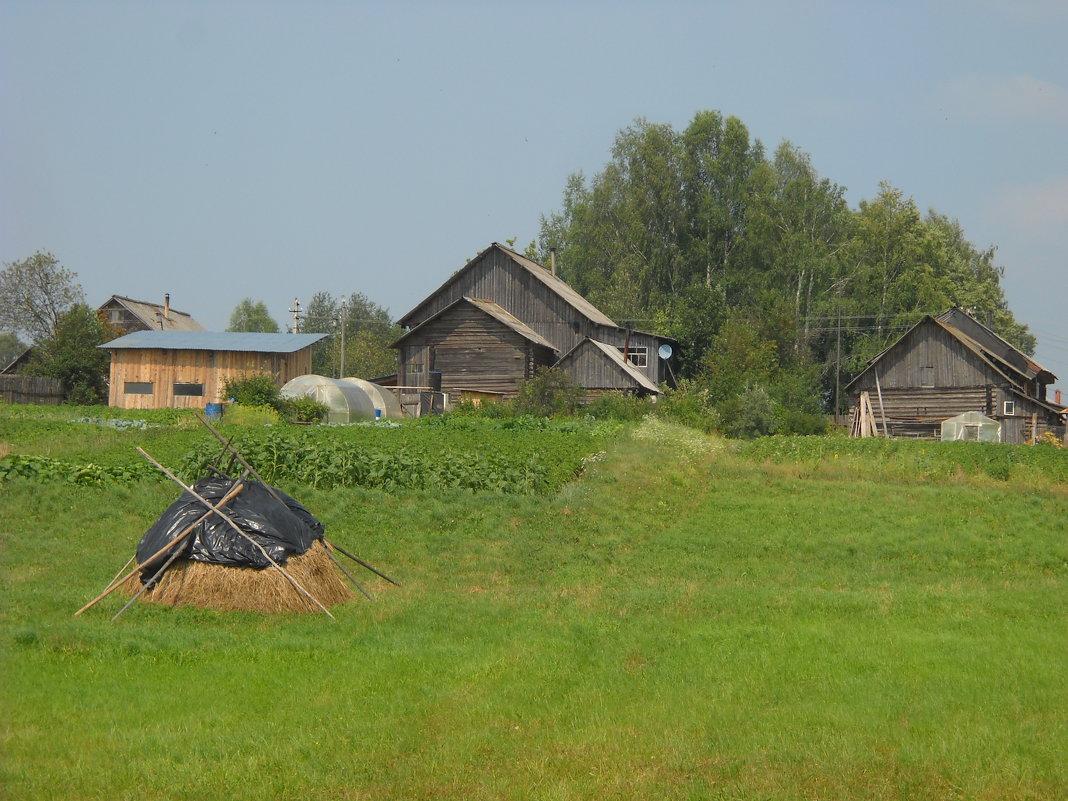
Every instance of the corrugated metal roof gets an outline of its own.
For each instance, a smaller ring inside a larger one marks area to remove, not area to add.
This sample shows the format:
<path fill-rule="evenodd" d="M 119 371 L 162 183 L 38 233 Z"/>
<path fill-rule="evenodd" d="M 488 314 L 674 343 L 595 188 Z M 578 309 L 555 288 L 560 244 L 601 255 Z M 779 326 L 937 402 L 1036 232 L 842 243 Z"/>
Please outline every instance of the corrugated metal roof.
<path fill-rule="evenodd" d="M 298 334 L 231 332 L 183 331 L 162 331 L 155 330 L 134 332 L 98 346 L 103 349 L 207 350 L 273 353 L 289 353 L 298 351 L 310 346 L 328 336 L 327 334 Z"/>

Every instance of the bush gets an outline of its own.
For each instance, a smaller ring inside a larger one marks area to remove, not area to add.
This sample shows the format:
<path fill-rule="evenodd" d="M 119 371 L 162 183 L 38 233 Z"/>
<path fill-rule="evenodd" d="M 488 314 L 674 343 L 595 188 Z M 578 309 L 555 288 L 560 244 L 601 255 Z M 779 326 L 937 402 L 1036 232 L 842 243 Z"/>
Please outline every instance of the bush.
<path fill-rule="evenodd" d="M 677 389 L 667 389 L 652 408 L 657 416 L 674 423 L 708 433 L 718 430 L 719 424 L 719 416 L 711 406 L 709 392 L 692 380 L 682 380 Z"/>
<path fill-rule="evenodd" d="M 534 378 L 522 382 L 514 404 L 518 413 L 546 417 L 574 414 L 582 402 L 584 392 L 582 388 L 575 385 L 571 378 L 564 371 L 554 368 L 540 368 Z"/>
<path fill-rule="evenodd" d="M 271 406 L 263 406 L 232 404 L 226 411 L 224 420 L 228 423 L 242 425 L 267 425 L 279 423 L 283 420 L 278 410 Z"/>
<path fill-rule="evenodd" d="M 326 406 L 308 395 L 283 401 L 287 419 L 292 422 L 309 423 L 321 422 L 325 418 L 328 411 Z"/>
<path fill-rule="evenodd" d="M 599 396 L 593 401 L 584 407 L 585 413 L 596 419 L 608 419 L 626 421 L 635 421 L 641 419 L 652 411 L 652 404 L 645 398 L 619 392 L 611 392 Z"/>
<path fill-rule="evenodd" d="M 230 377 L 225 381 L 220 401 L 232 400 L 239 404 L 247 406 L 274 407 L 277 411 L 281 409 L 282 403 L 280 392 L 275 376 L 265 373 L 249 374 L 239 377 Z"/>

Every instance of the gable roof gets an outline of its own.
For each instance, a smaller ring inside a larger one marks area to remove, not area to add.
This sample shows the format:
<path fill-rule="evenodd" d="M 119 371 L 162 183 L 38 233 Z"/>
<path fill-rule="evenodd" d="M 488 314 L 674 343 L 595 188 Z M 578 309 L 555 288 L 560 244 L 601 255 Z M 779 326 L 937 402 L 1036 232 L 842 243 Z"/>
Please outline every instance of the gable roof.
<path fill-rule="evenodd" d="M 292 353 L 310 346 L 328 336 L 328 334 L 298 334 L 231 332 L 183 331 L 150 330 L 133 332 L 96 347 L 109 350 L 134 349 L 186 350 L 205 350 L 274 353 Z"/>
<path fill-rule="evenodd" d="M 396 340 L 390 347 L 396 347 L 403 342 L 433 322 L 441 318 L 460 305 L 466 303 L 474 306 L 516 333 L 535 344 L 543 346 L 557 352 L 559 349 L 535 331 L 495 302 L 483 299 L 476 299 L 464 296 L 428 318 Z"/>
<path fill-rule="evenodd" d="M 472 268 L 491 251 L 495 249 L 505 254 L 517 265 L 544 285 L 582 315 L 595 324 L 617 328 L 617 324 L 571 287 L 547 268 L 509 248 L 494 242 L 446 280 L 443 284 L 398 321 L 401 326 L 411 325 L 410 319 L 428 300 L 446 289 Z"/>
<path fill-rule="evenodd" d="M 987 328 L 976 322 L 978 329 L 969 327 L 973 332 L 981 329 L 980 335 L 992 346 L 988 348 L 949 321 L 960 322 L 960 318 L 950 312 L 957 312 L 969 320 L 973 320 L 958 309 L 951 309 L 937 317 L 925 316 L 888 347 L 872 358 L 864 369 L 845 386 L 846 391 L 857 383 L 882 360 L 884 356 L 911 336 L 916 330 L 925 325 L 936 326 L 960 343 L 990 369 L 1012 386 L 1019 395 L 1041 405 L 1053 408 L 1049 403 L 1028 393 L 1022 384 L 1037 377 L 1056 380 L 1056 376 L 1046 370 Z M 1021 359 L 1026 363 L 1023 371 L 1008 361 L 1009 357 L 1018 364 Z"/>
<path fill-rule="evenodd" d="M 112 303 L 124 309 L 145 325 L 147 329 L 158 330 L 204 331 L 204 327 L 187 313 L 178 311 L 172 307 L 168 309 L 162 305 L 148 302 L 135 300 L 124 296 L 112 295 L 109 299 L 99 306 L 98 310 L 102 309 Z"/>
<path fill-rule="evenodd" d="M 636 385 L 652 393 L 659 394 L 661 389 L 640 370 L 624 359 L 622 354 L 618 348 L 590 338 L 585 338 L 560 359 L 554 366 L 566 370 L 564 363 L 570 360 L 574 360 L 581 351 L 592 348 L 597 356 L 608 361 L 632 381 Z"/>
<path fill-rule="evenodd" d="M 981 349 L 1030 379 L 1039 378 L 1044 383 L 1053 383 L 1056 379 L 1055 375 L 974 318 L 959 308 L 952 308 L 937 316 L 937 320 L 951 326 L 974 341 Z"/>

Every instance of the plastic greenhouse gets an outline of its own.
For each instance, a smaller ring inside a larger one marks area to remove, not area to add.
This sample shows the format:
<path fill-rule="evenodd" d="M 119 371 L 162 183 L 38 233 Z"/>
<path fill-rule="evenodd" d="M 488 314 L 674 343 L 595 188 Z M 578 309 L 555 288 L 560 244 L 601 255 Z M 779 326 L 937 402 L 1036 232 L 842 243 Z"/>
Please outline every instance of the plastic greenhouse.
<path fill-rule="evenodd" d="M 941 441 L 958 441 L 1001 442 L 1001 426 L 999 422 L 976 411 L 970 411 L 946 420 L 941 425 Z"/>
<path fill-rule="evenodd" d="M 398 402 L 389 391 L 361 379 L 335 379 L 320 375 L 308 374 L 291 379 L 281 388 L 281 397 L 287 398 L 310 397 L 327 407 L 327 418 L 329 422 L 346 423 L 379 418 L 400 419 L 402 413 Z"/>

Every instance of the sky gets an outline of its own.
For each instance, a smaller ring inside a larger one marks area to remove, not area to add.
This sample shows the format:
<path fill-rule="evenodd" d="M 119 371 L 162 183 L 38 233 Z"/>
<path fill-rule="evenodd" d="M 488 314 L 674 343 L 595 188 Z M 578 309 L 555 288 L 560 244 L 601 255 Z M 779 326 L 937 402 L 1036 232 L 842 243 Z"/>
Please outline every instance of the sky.
<path fill-rule="evenodd" d="M 606 164 L 615 134 L 639 118 L 683 129 L 701 109 L 737 116 L 769 151 L 786 139 L 808 154 L 819 174 L 844 187 L 854 208 L 888 181 L 920 206 L 958 219 L 977 248 L 996 247 L 1010 309 L 1040 340 L 1035 358 L 1068 385 L 1068 3 L 1064 0 L 818 0 L 726 2 L 361 2 L 166 2 L 3 0 L 0 14 L 0 263 L 48 250 L 75 274 L 92 306 L 115 294 L 161 303 L 164 295 L 211 330 L 223 330 L 242 298 L 261 300 L 285 329 L 294 297 L 306 303 L 314 292 L 362 293 L 399 318 L 490 243 L 515 238 L 519 250 L 538 235 L 540 217 L 558 209 L 569 173 L 596 174 Z"/>

